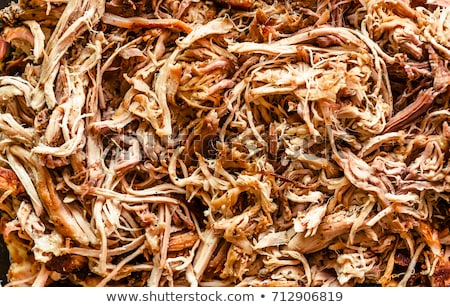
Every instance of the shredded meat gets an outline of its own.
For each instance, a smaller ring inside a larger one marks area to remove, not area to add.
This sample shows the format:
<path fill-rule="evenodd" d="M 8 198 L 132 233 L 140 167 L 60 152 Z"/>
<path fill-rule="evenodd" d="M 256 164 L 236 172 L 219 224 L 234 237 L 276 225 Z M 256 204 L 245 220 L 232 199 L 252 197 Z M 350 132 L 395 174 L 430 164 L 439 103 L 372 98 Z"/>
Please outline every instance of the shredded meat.
<path fill-rule="evenodd" d="M 10 254 L 8 286 L 49 286 L 54 285 L 111 286 L 353 286 L 357 284 L 391 286 L 450 286 L 450 143 L 449 112 L 450 1 L 343 1 L 231 0 L 197 1 L 48 0 L 13 2 L 0 12 L 0 209 L 0 229 Z"/>

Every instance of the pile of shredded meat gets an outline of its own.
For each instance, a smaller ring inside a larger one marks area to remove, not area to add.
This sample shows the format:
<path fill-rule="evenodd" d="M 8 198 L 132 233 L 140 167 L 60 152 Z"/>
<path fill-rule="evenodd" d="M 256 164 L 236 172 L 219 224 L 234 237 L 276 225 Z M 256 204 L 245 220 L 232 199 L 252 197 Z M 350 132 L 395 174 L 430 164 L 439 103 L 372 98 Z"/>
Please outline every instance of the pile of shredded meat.
<path fill-rule="evenodd" d="M 81 285 L 86 286 L 353 286 L 357 284 L 391 286 L 450 286 L 450 89 L 450 2 L 441 0 L 304 0 L 21 0 L 0 11 L 1 28 L 0 49 L 0 228 L 10 253 L 9 286 Z"/>

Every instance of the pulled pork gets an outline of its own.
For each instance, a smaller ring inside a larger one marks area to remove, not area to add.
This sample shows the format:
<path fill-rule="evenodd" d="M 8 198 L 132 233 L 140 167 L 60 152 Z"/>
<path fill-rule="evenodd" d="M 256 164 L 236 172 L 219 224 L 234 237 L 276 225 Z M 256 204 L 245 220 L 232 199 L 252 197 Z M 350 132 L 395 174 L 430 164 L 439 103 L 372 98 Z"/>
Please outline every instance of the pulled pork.
<path fill-rule="evenodd" d="M 92 286 L 351 286 L 359 284 L 390 286 L 450 286 L 450 143 L 449 113 L 450 9 L 446 1 L 286 1 L 282 0 L 206 1 L 201 0 L 139 1 L 103 0 L 23 1 L 1 10 L 0 75 L 0 228 L 10 253 L 9 286 L 46 286 L 54 284 Z"/>

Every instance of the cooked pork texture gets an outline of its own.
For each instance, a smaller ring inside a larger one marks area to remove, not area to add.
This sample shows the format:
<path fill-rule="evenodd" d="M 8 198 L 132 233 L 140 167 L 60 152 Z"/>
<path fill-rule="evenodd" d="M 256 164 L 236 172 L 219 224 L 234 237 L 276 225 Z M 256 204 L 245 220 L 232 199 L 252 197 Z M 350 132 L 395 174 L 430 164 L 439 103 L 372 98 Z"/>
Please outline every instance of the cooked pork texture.
<path fill-rule="evenodd" d="M 186 0 L 151 1 L 143 0 L 111 0 L 20 1 L 0 11 L 1 30 L 0 41 L 0 229 L 10 251 L 9 286 L 83 285 L 87 286 L 353 286 L 358 284 L 390 286 L 450 286 L 450 110 L 448 85 L 450 81 L 450 7 L 447 1 L 388 1 Z"/>

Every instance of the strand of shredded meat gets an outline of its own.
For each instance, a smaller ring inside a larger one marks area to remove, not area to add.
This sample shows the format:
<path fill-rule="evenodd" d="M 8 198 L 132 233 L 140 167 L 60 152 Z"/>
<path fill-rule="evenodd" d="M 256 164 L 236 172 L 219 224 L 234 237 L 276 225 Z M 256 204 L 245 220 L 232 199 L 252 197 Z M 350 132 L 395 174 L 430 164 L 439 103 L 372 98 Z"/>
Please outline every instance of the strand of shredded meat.
<path fill-rule="evenodd" d="M 31 1 L 21 0 L 1 10 L 0 65 L 0 229 L 10 252 L 9 286 L 79 285 L 84 286 L 353 286 L 359 284 L 390 286 L 450 286 L 450 113 L 449 109 L 450 9 L 447 1 L 362 1 L 323 1 L 251 0 L 189 1 L 105 0 Z"/>

